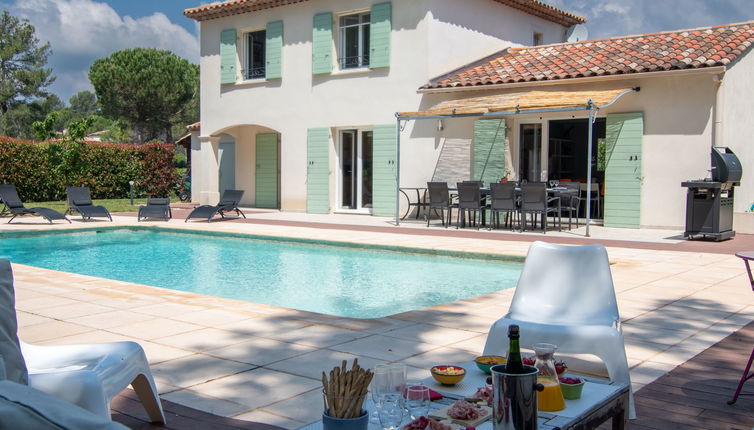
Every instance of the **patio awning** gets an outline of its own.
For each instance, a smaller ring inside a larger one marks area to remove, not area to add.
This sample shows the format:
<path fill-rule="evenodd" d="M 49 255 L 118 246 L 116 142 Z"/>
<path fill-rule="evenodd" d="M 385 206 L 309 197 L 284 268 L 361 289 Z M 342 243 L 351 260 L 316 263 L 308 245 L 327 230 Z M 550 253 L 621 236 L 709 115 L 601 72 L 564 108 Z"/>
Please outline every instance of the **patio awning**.
<path fill-rule="evenodd" d="M 599 106 L 608 104 L 623 93 L 632 89 L 630 88 L 622 88 L 606 90 L 551 91 L 536 90 L 444 101 L 424 111 L 412 112 L 400 112 L 397 116 L 401 119 L 443 116 L 466 115 L 480 115 L 508 112 L 515 113 L 524 113 L 529 110 L 580 109 L 587 109 L 589 100 L 591 100 L 593 105 Z"/>

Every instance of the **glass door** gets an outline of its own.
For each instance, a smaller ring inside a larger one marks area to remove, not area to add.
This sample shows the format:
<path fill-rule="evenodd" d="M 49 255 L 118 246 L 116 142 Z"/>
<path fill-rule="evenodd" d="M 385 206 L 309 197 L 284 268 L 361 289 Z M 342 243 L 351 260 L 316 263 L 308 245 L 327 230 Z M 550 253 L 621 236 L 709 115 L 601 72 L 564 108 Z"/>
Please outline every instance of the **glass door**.
<path fill-rule="evenodd" d="M 540 182 L 542 169 L 542 123 L 534 123 L 532 124 L 521 124 L 520 129 L 520 136 L 519 140 L 520 144 L 519 160 L 519 179 L 529 182 Z"/>
<path fill-rule="evenodd" d="M 368 211 L 372 206 L 372 178 L 373 174 L 372 147 L 372 131 L 360 130 L 341 130 L 340 135 L 339 162 L 340 175 L 339 194 L 339 208 L 358 211 Z"/>

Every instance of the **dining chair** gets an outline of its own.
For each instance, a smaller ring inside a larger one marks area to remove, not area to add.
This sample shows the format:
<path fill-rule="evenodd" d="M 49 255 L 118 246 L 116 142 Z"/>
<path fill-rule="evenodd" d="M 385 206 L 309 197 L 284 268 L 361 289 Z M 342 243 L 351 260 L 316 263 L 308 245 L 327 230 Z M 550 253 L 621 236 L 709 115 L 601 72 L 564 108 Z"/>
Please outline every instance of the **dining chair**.
<path fill-rule="evenodd" d="M 479 228 L 482 222 L 482 212 L 484 209 L 482 202 L 480 182 L 472 181 L 469 182 L 461 182 L 457 183 L 458 195 L 458 212 L 457 227 L 465 226 L 467 214 L 471 215 L 473 212 L 473 223 Z M 477 224 L 477 215 L 480 218 Z"/>
<path fill-rule="evenodd" d="M 571 230 L 572 220 L 575 219 L 576 227 L 577 229 L 579 226 L 579 209 L 581 201 L 580 196 L 580 184 L 576 182 L 562 182 L 561 180 L 560 186 L 566 188 L 566 192 L 559 193 L 558 196 L 560 203 L 561 212 L 565 211 L 568 212 L 568 229 Z"/>
<path fill-rule="evenodd" d="M 447 228 L 448 223 L 450 225 L 452 207 L 454 206 L 450 201 L 448 187 L 446 182 L 427 182 L 427 186 L 429 197 L 428 209 L 426 215 L 428 228 L 430 224 L 430 218 L 432 210 L 440 210 L 440 216 L 443 226 Z M 448 212 L 447 225 L 445 220 L 445 213 L 446 209 Z"/>
<path fill-rule="evenodd" d="M 509 182 L 505 183 L 490 183 L 490 203 L 489 208 L 491 212 L 490 229 L 492 228 L 492 222 L 494 218 L 496 228 L 500 227 L 500 213 L 504 212 L 505 220 L 504 224 L 513 227 L 513 223 L 515 216 L 518 212 L 518 204 L 516 196 L 515 183 Z"/>
<path fill-rule="evenodd" d="M 552 207 L 548 205 L 548 199 L 546 185 L 543 183 L 521 183 L 521 204 L 520 208 L 521 218 L 520 222 L 522 231 L 526 230 L 526 214 L 531 212 L 533 225 L 536 226 L 536 215 L 542 214 L 542 222 L 543 234 L 546 234 L 547 228 L 548 213 L 557 213 L 557 207 Z"/>
<path fill-rule="evenodd" d="M 483 355 L 506 355 L 508 347 L 507 331 L 510 324 L 518 324 L 520 328 L 520 343 L 525 349 L 536 343 L 549 343 L 557 345 L 559 352 L 569 354 L 591 354 L 597 356 L 604 363 L 611 381 L 631 385 L 629 370 L 613 281 L 606 249 L 600 244 L 574 246 L 553 244 L 536 241 L 530 247 L 507 314 L 495 322 L 488 333 Z M 632 391 L 629 402 L 629 418 L 636 418 Z"/>
<path fill-rule="evenodd" d="M 584 201 L 587 199 L 591 199 L 591 209 L 592 213 L 596 213 L 597 218 L 601 216 L 600 199 L 600 189 L 598 183 L 593 183 L 589 186 L 585 183 L 579 183 L 580 190 L 579 195 L 580 200 Z M 583 209 L 586 210 L 585 204 Z"/>

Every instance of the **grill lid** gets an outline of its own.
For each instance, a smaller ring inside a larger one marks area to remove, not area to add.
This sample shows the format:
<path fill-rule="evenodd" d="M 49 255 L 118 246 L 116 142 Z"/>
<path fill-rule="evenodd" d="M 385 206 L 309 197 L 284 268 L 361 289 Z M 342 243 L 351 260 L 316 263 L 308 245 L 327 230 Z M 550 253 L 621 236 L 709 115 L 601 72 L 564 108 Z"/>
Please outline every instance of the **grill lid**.
<path fill-rule="evenodd" d="M 740 180 L 742 175 L 742 168 L 739 158 L 727 147 L 713 147 L 711 155 L 711 173 L 713 181 L 726 182 L 736 182 L 736 186 Z"/>

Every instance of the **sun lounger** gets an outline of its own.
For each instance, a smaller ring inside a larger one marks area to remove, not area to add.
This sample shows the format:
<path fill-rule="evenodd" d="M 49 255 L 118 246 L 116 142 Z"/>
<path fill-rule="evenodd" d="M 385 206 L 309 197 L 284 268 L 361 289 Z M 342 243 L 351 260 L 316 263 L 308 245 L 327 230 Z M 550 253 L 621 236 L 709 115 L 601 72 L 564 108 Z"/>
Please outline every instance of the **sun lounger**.
<path fill-rule="evenodd" d="M 11 219 L 7 222 L 9 223 L 19 215 L 37 215 L 43 217 L 50 223 L 54 220 L 65 220 L 71 222 L 66 216 L 50 208 L 40 207 L 26 208 L 18 195 L 15 185 L 11 184 L 0 184 L 0 199 L 5 204 L 0 214 L 4 216 L 8 214 L 12 215 Z"/>
<path fill-rule="evenodd" d="M 170 208 L 170 198 L 148 198 L 146 206 L 142 206 L 139 208 L 137 220 L 138 221 L 146 220 L 148 218 L 160 218 L 168 221 L 172 216 L 172 212 Z"/>
<path fill-rule="evenodd" d="M 242 190 L 225 190 L 220 201 L 217 205 L 203 205 L 196 208 L 187 216 L 185 222 L 192 218 L 206 218 L 208 222 L 218 213 L 223 219 L 225 214 L 227 212 L 235 211 L 237 215 L 243 216 L 243 218 L 246 218 L 242 211 L 237 207 L 243 195 L 244 191 Z"/>
<path fill-rule="evenodd" d="M 88 187 L 68 187 L 67 192 L 68 208 L 66 213 L 70 213 L 77 212 L 81 215 L 83 220 L 89 220 L 95 217 L 106 217 L 112 222 L 112 218 L 108 210 L 103 206 L 93 205 Z"/>

